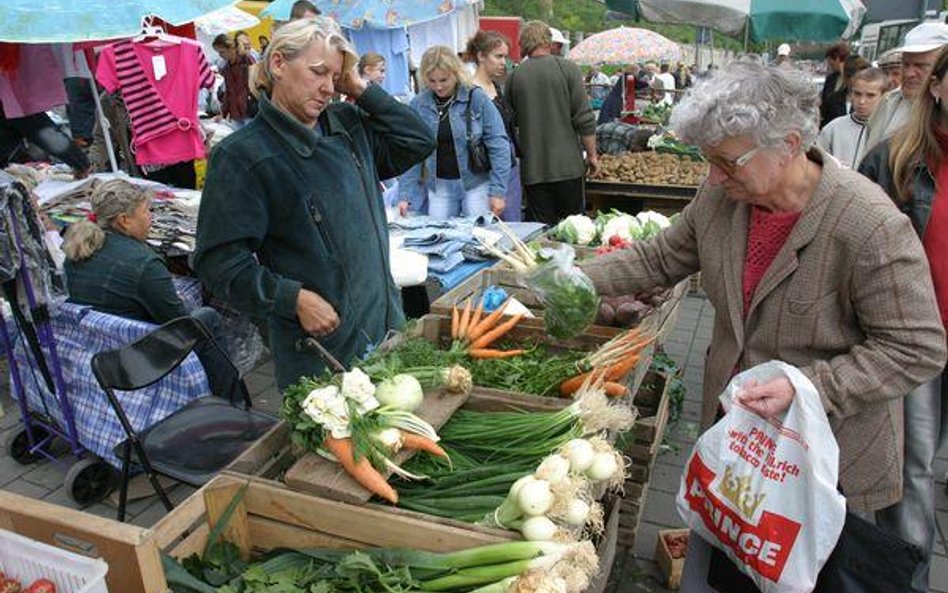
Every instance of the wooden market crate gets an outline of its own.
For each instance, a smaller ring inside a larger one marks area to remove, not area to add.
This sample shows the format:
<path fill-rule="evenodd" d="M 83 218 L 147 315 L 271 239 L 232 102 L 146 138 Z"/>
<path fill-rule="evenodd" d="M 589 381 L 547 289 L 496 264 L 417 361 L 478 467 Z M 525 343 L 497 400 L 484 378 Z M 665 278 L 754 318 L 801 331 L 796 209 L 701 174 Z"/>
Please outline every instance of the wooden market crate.
<path fill-rule="evenodd" d="M 63 507 L 0 490 L 0 528 L 58 548 L 92 558 L 101 558 L 110 566 L 105 578 L 107 587 L 112 593 L 165 593 L 167 589 L 159 552 L 151 530 L 119 522 L 80 511 Z"/>
<path fill-rule="evenodd" d="M 289 490 L 280 484 L 268 480 L 223 473 L 195 493 L 154 526 L 154 541 L 173 557 L 182 558 L 201 552 L 206 544 L 209 531 L 236 495 L 245 488 L 243 496 L 223 533 L 224 537 L 238 546 L 246 558 L 253 552 L 263 552 L 276 548 L 313 548 L 357 549 L 369 547 L 406 547 L 435 552 L 445 552 L 516 539 L 513 532 L 480 528 L 433 521 L 428 516 L 377 505 L 353 505 Z M 602 568 L 585 593 L 600 593 L 604 590 L 615 555 L 619 504 L 608 506 L 606 529 L 597 546 Z"/>
<path fill-rule="evenodd" d="M 670 407 L 670 381 L 668 376 L 650 370 L 637 394 L 635 401 L 639 416 L 631 433 L 631 438 L 623 451 L 631 461 L 624 486 L 618 538 L 620 545 L 627 546 L 633 545 L 646 501 L 652 472 L 660 450 L 668 420 Z"/>
<path fill-rule="evenodd" d="M 656 546 L 654 559 L 665 578 L 665 585 L 668 589 L 677 590 L 680 586 L 684 568 L 685 561 L 685 557 L 674 558 L 667 544 L 666 537 L 673 537 L 682 535 L 689 536 L 690 530 L 686 528 L 681 529 L 667 529 L 659 530 L 656 539 Z"/>

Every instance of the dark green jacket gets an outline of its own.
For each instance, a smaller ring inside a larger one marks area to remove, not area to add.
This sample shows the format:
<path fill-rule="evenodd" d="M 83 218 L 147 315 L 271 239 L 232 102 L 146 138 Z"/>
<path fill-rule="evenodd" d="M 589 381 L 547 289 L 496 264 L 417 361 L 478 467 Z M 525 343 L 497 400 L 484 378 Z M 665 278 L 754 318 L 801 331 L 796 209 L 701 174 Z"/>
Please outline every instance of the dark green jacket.
<path fill-rule="evenodd" d="M 333 103 L 319 118 L 321 133 L 306 127 L 262 97 L 256 119 L 220 143 L 212 153 L 200 208 L 194 266 L 206 287 L 221 299 L 267 323 L 278 383 L 281 390 L 304 376 L 322 372 L 325 363 L 315 354 L 297 351 L 297 342 L 306 335 L 296 316 L 296 298 L 301 287 L 316 292 L 333 306 L 340 318 L 339 329 L 319 341 L 344 364 L 348 364 L 404 322 L 399 294 L 390 274 L 388 232 L 378 179 L 397 176 L 432 152 L 436 145 L 432 132 L 412 109 L 397 102 L 380 88 L 372 84 L 355 104 Z"/>
<path fill-rule="evenodd" d="M 95 310 L 123 317 L 160 324 L 188 313 L 174 287 L 171 276 L 160 257 L 143 242 L 119 233 L 106 231 L 106 239 L 101 249 L 88 259 L 74 262 L 67 259 L 64 266 L 70 302 L 92 306 Z"/>

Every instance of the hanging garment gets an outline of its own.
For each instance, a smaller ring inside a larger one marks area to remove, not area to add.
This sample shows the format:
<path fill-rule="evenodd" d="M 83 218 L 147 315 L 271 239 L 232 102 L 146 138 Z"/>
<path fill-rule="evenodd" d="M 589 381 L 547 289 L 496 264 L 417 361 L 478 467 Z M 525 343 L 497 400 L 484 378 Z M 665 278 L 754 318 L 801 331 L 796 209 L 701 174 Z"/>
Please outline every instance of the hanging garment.
<path fill-rule="evenodd" d="M 95 77 L 110 92 L 121 90 L 132 124 L 132 146 L 138 165 L 165 165 L 205 157 L 203 137 L 198 121 L 197 98 L 199 89 L 213 87 L 214 77 L 199 45 L 185 40 L 177 44 L 164 46 L 140 44 L 126 40 L 103 48 Z"/>
<path fill-rule="evenodd" d="M 0 102 L 3 106 L 4 113 L 7 118 L 18 118 L 43 112 L 58 106 L 65 105 L 67 101 L 62 70 L 50 44 L 24 44 L 19 47 L 19 66 L 16 71 L 10 74 L 0 73 Z"/>
<path fill-rule="evenodd" d="M 370 51 L 378 53 L 385 59 L 387 66 L 386 77 L 381 86 L 390 94 L 396 97 L 410 95 L 410 88 L 408 54 L 408 36 L 405 28 L 391 29 L 374 29 L 366 27 L 358 30 L 347 29 L 347 32 L 358 53 L 363 54 Z"/>
<path fill-rule="evenodd" d="M 442 45 L 457 49 L 458 44 L 467 42 L 466 36 L 462 41 L 458 35 L 458 18 L 456 11 L 433 20 L 411 25 L 408 29 L 411 62 L 417 66 L 420 65 L 423 54 L 429 48 L 436 45 Z M 464 47 L 457 51 L 464 51 Z"/>

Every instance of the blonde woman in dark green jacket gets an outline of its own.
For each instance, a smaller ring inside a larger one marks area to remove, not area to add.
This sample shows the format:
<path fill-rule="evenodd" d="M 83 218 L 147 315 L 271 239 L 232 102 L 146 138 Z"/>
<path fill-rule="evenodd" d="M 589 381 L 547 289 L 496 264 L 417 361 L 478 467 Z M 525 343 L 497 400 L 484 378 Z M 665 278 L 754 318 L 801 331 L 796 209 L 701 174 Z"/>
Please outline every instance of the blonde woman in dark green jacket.
<path fill-rule="evenodd" d="M 331 18 L 318 17 L 287 23 L 276 32 L 257 70 L 256 85 L 261 91 L 257 118 L 219 144 L 212 154 L 200 209 L 194 265 L 203 282 L 215 295 L 267 325 L 279 388 L 285 388 L 302 377 L 322 372 L 324 364 L 318 356 L 299 347 L 302 338 L 313 335 L 343 364 L 351 363 L 404 321 L 399 294 L 390 274 L 388 235 L 379 179 L 395 177 L 422 160 L 436 147 L 432 133 L 413 110 L 397 102 L 378 86 L 366 84 L 355 71 L 357 57 Z M 353 98 L 355 103 L 331 102 L 336 91 Z"/>

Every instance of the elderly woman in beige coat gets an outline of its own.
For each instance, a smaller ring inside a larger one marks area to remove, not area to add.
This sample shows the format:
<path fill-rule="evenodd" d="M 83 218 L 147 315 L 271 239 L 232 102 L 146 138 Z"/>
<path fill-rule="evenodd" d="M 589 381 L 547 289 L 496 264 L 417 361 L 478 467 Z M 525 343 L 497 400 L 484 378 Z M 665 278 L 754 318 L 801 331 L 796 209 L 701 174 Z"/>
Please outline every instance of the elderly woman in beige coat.
<path fill-rule="evenodd" d="M 817 388 L 840 448 L 840 485 L 850 509 L 866 512 L 882 509 L 901 498 L 903 446 L 902 397 L 943 369 L 947 349 L 924 252 L 911 224 L 877 185 L 843 167 L 815 147 L 819 103 L 816 91 L 797 72 L 738 61 L 694 88 L 673 113 L 672 126 L 684 141 L 699 146 L 711 165 L 708 178 L 678 221 L 657 238 L 581 265 L 603 295 L 631 294 L 657 285 L 670 286 L 697 272 L 716 313 L 704 379 L 702 425 L 705 429 L 716 419 L 717 397 L 735 373 L 775 358 L 799 367 Z M 766 418 L 787 411 L 795 391 L 783 378 L 744 390 L 743 403 Z"/>

